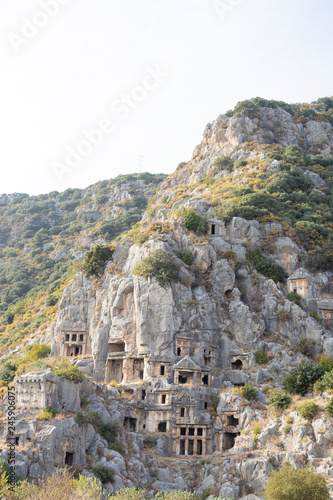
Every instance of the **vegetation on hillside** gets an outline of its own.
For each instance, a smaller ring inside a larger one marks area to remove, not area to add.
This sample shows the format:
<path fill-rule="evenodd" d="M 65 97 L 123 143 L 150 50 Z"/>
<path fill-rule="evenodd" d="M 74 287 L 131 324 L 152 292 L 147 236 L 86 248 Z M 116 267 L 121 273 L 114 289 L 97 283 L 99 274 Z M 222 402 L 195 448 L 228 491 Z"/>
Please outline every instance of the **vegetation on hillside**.
<path fill-rule="evenodd" d="M 108 181 L 102 181 L 85 189 L 68 189 L 61 193 L 55 191 L 45 195 L 31 196 L 24 194 L 0 195 L 0 316 L 0 353 L 5 347 L 12 346 L 37 330 L 43 332 L 54 317 L 57 303 L 65 286 L 75 273 L 82 268 L 81 261 L 84 255 L 101 236 L 109 242 L 124 231 L 128 230 L 141 219 L 149 199 L 166 176 L 159 174 L 142 173 L 130 175 L 122 175 Z M 85 269 L 89 274 L 98 275 L 103 269 L 103 258 L 109 255 L 95 255 L 96 250 L 92 250 L 93 254 L 91 262 L 85 260 Z"/>

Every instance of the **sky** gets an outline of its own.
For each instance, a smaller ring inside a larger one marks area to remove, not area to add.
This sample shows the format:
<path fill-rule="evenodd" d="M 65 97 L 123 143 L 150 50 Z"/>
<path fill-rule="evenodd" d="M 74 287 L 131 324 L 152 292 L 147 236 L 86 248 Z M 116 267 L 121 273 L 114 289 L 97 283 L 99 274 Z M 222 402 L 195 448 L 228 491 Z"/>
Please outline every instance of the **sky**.
<path fill-rule="evenodd" d="M 331 0 L 0 0 L 0 162 L 1 168 L 0 193 L 20 192 L 38 194 L 74 188 L 84 188 L 98 181 L 133 172 L 173 173 L 180 162 L 189 160 L 196 145 L 200 142 L 206 124 L 242 100 L 257 96 L 289 102 L 309 102 L 333 94 L 332 31 L 333 4 Z"/>

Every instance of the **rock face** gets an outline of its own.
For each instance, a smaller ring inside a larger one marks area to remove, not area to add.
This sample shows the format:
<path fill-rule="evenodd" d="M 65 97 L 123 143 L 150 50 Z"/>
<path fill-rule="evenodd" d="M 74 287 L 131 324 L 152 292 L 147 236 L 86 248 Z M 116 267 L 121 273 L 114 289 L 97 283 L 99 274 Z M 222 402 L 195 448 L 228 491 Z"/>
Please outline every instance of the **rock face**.
<path fill-rule="evenodd" d="M 300 123 L 295 123 L 290 113 L 281 108 L 261 108 L 260 113 L 261 114 L 260 121 L 256 118 L 252 119 L 246 116 L 231 117 L 230 118 L 225 115 L 221 115 L 213 122 L 207 125 L 204 134 L 204 138 L 200 145 L 196 148 L 194 154 L 198 156 L 213 152 L 218 152 L 225 155 L 231 154 L 235 148 L 245 142 L 256 141 L 263 144 L 267 143 L 267 131 L 273 128 L 278 122 L 280 131 L 279 136 L 279 144 L 285 147 L 291 145 L 295 145 L 305 150 L 309 150 L 313 147 L 321 143 L 325 144 L 323 153 L 327 156 L 332 156 L 333 149 L 332 130 L 332 124 L 325 122 L 308 121 L 304 124 Z"/>
<path fill-rule="evenodd" d="M 329 156 L 333 150 L 332 125 L 327 122 L 296 123 L 284 109 L 263 108 L 261 120 L 222 115 L 206 128 L 203 141 L 195 150 L 193 168 L 186 172 L 181 169 L 163 182 L 154 207 L 143 217 L 141 237 L 125 236 L 116 244 L 111 263 L 106 263 L 105 273 L 96 280 L 79 271 L 63 293 L 55 321 L 46 332 L 45 341 L 52 343 L 51 357 L 66 357 L 91 379 L 78 386 L 50 372 L 31 373 L 15 379 L 18 407 L 22 413 L 52 407 L 63 413 L 58 419 L 42 423 L 33 418 L 21 424 L 17 436 L 24 446 L 35 436 L 37 451 L 20 455 L 23 477 L 35 478 L 50 472 L 58 465 L 88 466 L 88 461 L 115 469 L 115 482 L 105 488 L 109 494 L 125 486 L 140 486 L 155 491 L 174 491 L 192 488 L 200 498 L 208 491 L 210 495 L 245 500 L 259 499 L 271 471 L 287 461 L 299 468 L 305 461 L 328 473 L 333 461 L 332 420 L 323 412 L 330 395 L 315 396 L 319 415 L 312 421 L 304 421 L 295 410 L 267 417 L 270 389 L 282 390 L 284 375 L 307 359 L 299 350 L 305 344 L 310 355 L 333 354 L 333 298 L 330 272 L 312 274 L 302 266 L 306 252 L 297 238 L 281 224 L 234 217 L 219 220 L 214 209 L 219 192 L 213 200 L 208 188 L 214 160 L 222 155 L 231 155 L 232 159 L 266 159 L 265 151 L 249 151 L 244 142 L 266 143 L 267 131 L 279 126 L 279 146 L 298 145 L 305 153 L 320 143 L 322 156 Z M 163 250 L 179 267 L 179 277 L 163 288 L 153 275 L 147 279 L 135 274 L 134 268 L 156 250 Z M 85 415 L 98 414 L 104 424 L 118 423 L 124 456 L 109 447 L 97 428 L 74 418 L 81 406 L 84 400 Z M 285 283 L 277 283 L 256 271 L 248 256 L 248 246 L 258 246 L 264 256 L 283 267 L 288 277 Z M 183 208 L 191 208 L 207 221 L 207 232 L 199 236 L 186 229 Z M 322 189 L 325 181 L 318 175 L 302 167 L 301 172 L 316 188 Z M 269 178 L 283 169 L 282 163 L 268 158 L 265 174 Z M 242 189 L 248 184 L 240 168 L 230 174 Z M 243 386 L 255 386 L 256 402 L 246 398 Z M 247 171 L 260 180 L 262 172 L 252 163 Z M 217 172 L 216 177 L 224 180 L 224 172 Z"/>

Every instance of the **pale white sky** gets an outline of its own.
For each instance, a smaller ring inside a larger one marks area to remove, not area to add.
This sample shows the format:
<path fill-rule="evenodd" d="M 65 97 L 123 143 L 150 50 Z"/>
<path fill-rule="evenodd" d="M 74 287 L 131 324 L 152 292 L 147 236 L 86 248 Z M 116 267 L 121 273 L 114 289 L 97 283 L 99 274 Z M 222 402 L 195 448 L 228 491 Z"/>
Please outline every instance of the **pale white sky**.
<path fill-rule="evenodd" d="M 124 173 L 140 171 L 172 173 L 181 161 L 189 160 L 196 144 L 200 142 L 205 125 L 241 100 L 257 96 L 293 102 L 305 102 L 332 95 L 333 68 L 332 59 L 333 38 L 332 23 L 333 5 L 331 0 L 218 0 L 123 0 L 0 0 L 0 60 L 1 66 L 0 97 L 1 171 L 0 192 L 24 192 L 35 194 L 64 190 L 69 187 L 82 187 Z M 101 126 L 103 131 L 91 136 L 89 132 Z"/>

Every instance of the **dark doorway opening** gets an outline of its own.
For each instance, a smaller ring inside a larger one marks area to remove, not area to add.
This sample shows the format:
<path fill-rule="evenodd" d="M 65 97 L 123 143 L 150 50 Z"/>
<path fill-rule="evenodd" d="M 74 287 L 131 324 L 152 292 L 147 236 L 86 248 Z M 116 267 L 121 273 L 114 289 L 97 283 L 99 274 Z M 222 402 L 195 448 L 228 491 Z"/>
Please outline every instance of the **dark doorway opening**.
<path fill-rule="evenodd" d="M 202 455 L 202 440 L 197 440 L 197 453 L 198 455 Z"/>
<path fill-rule="evenodd" d="M 230 426 L 237 426 L 239 422 L 239 419 L 234 417 L 234 415 L 229 415 L 231 416 L 227 416 L 227 425 Z"/>
<path fill-rule="evenodd" d="M 195 429 L 193 428 L 189 428 L 189 436 L 194 436 L 195 432 L 194 434 Z"/>
<path fill-rule="evenodd" d="M 197 436 L 203 436 L 203 429 L 201 428 L 197 428 Z"/>
<path fill-rule="evenodd" d="M 161 365 L 160 368 L 160 375 L 163 376 L 165 375 L 165 366 Z"/>
<path fill-rule="evenodd" d="M 166 432 L 167 430 L 167 423 L 165 422 L 160 422 L 158 425 L 158 431 L 161 432 Z"/>
<path fill-rule="evenodd" d="M 135 432 L 136 430 L 137 419 L 129 417 L 125 417 L 124 420 L 124 427 L 131 432 Z"/>
<path fill-rule="evenodd" d="M 231 363 L 231 366 L 233 370 L 241 370 L 243 366 L 243 364 L 241 360 L 239 359 Z"/>
<path fill-rule="evenodd" d="M 178 347 L 177 350 L 177 356 L 180 356 L 181 354 L 181 348 Z"/>
<path fill-rule="evenodd" d="M 185 440 L 180 440 L 180 455 L 185 455 Z"/>
<path fill-rule="evenodd" d="M 188 379 L 187 378 L 186 376 L 180 375 L 179 374 L 178 381 L 181 384 L 186 384 Z"/>
<path fill-rule="evenodd" d="M 181 428 L 180 430 L 180 434 L 183 436 L 187 435 L 186 434 L 186 428 Z"/>
<path fill-rule="evenodd" d="M 225 433 L 223 437 L 223 449 L 226 450 L 233 448 L 235 444 L 235 440 L 238 434 L 234 433 Z"/>
<path fill-rule="evenodd" d="M 215 235 L 216 233 L 216 226 L 215 224 L 211 224 L 211 235 Z"/>
<path fill-rule="evenodd" d="M 141 395 L 141 399 L 144 400 L 146 399 L 146 390 L 142 390 Z"/>
<path fill-rule="evenodd" d="M 204 375 L 202 379 L 202 381 L 204 385 L 208 385 L 209 381 L 209 377 L 208 375 Z"/>
<path fill-rule="evenodd" d="M 188 443 L 188 455 L 193 455 L 194 453 L 194 440 L 189 440 Z"/>
<path fill-rule="evenodd" d="M 65 465 L 72 466 L 74 461 L 74 453 L 72 452 L 66 452 L 65 457 Z"/>

